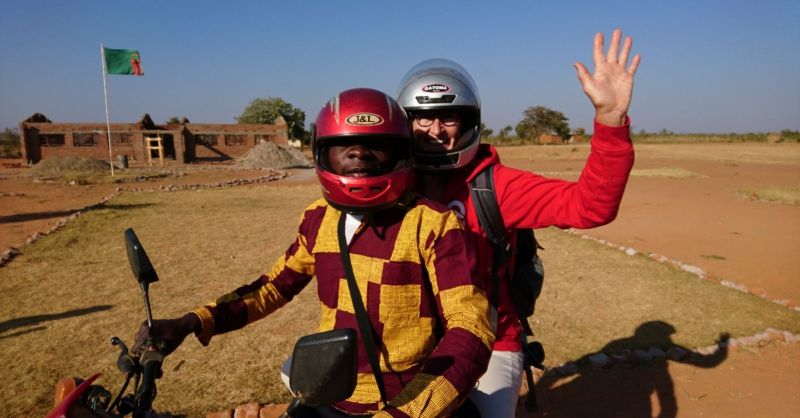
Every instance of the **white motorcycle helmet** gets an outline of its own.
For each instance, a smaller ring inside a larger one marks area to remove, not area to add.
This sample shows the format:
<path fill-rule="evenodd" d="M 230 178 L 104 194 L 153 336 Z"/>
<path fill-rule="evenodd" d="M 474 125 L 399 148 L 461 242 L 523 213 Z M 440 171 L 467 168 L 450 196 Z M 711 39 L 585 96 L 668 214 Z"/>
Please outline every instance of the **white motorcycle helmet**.
<path fill-rule="evenodd" d="M 467 165 L 475 157 L 480 141 L 480 100 L 477 87 L 468 72 L 461 65 L 446 59 L 430 59 L 419 63 L 406 73 L 401 82 L 397 95 L 397 102 L 408 112 L 410 120 L 415 116 L 415 112 L 435 110 L 457 112 L 461 117 L 461 130 L 454 150 L 440 153 L 433 153 L 414 150 L 413 155 L 415 169 L 431 171 L 456 169 Z"/>

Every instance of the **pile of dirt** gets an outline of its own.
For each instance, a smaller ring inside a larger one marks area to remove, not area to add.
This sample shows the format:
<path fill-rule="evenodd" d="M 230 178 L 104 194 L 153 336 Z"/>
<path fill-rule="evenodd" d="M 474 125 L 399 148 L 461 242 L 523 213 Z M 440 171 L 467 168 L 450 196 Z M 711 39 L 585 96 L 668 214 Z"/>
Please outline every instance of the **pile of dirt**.
<path fill-rule="evenodd" d="M 87 174 L 103 172 L 109 170 L 109 162 L 84 157 L 68 156 L 54 156 L 42 160 L 30 169 L 30 175 L 37 177 L 55 177 L 62 176 L 66 174 Z"/>
<path fill-rule="evenodd" d="M 269 168 L 274 169 L 301 168 L 306 168 L 313 167 L 313 164 L 299 149 L 289 145 L 280 145 L 269 142 L 263 142 L 258 144 L 246 154 L 236 159 L 234 166 L 238 168 L 255 169 Z"/>

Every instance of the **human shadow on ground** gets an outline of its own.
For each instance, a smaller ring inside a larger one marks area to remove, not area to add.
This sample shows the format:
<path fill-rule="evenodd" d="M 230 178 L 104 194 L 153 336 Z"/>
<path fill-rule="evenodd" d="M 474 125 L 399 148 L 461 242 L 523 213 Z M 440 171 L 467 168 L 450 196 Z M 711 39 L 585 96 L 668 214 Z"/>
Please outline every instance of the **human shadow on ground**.
<path fill-rule="evenodd" d="M 15 329 L 34 325 L 38 325 L 45 322 L 86 315 L 93 313 L 112 309 L 114 305 L 99 305 L 91 307 L 71 310 L 59 313 L 51 314 L 36 315 L 8 320 L 0 323 L 0 340 L 25 334 L 34 330 L 41 330 L 47 328 L 43 326 L 28 330 L 2 335 L 8 331 Z"/>
<path fill-rule="evenodd" d="M 672 341 L 670 336 L 677 331 L 672 325 L 662 321 L 650 321 L 640 325 L 633 336 L 611 341 L 600 351 L 617 360 L 618 364 L 611 363 L 604 368 L 591 367 L 588 355 L 578 360 L 579 374 L 565 377 L 545 376 L 536 384 L 539 412 L 516 416 L 537 417 L 628 417 L 635 418 L 656 416 L 666 418 L 677 417 L 678 408 L 673 382 L 668 369 L 670 360 L 703 368 L 714 368 L 726 360 L 729 334 L 721 333 L 715 352 L 709 354 L 701 354 L 680 346 Z M 666 352 L 670 350 L 674 359 L 654 359 L 648 362 L 629 361 L 636 358 L 631 350 L 637 347 L 645 348 L 657 347 Z M 673 355 L 685 351 L 683 356 Z"/>
<path fill-rule="evenodd" d="M 0 216 L 0 223 L 10 223 L 23 222 L 61 217 L 65 217 L 80 211 L 86 212 L 88 211 L 100 209 L 127 210 L 136 209 L 151 206 L 151 204 L 110 205 L 104 204 L 97 204 L 86 208 L 80 209 L 57 211 L 36 212 L 10 215 L 4 216 Z"/>

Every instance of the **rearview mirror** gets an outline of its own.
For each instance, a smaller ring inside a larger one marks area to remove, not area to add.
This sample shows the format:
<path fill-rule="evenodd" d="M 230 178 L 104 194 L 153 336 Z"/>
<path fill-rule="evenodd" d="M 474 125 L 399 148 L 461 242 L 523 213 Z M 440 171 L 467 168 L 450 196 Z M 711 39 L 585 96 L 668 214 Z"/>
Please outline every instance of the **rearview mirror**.
<path fill-rule="evenodd" d="M 128 259 L 135 277 L 140 284 L 149 284 L 159 280 L 157 275 L 144 249 L 132 228 L 128 228 L 124 232 Z"/>
<path fill-rule="evenodd" d="M 326 406 L 348 398 L 353 393 L 356 383 L 357 361 L 356 334 L 355 330 L 347 328 L 323 332 L 301 337 L 297 342 L 294 348 L 290 372 L 290 387 L 295 397 L 300 403 L 311 406 Z"/>

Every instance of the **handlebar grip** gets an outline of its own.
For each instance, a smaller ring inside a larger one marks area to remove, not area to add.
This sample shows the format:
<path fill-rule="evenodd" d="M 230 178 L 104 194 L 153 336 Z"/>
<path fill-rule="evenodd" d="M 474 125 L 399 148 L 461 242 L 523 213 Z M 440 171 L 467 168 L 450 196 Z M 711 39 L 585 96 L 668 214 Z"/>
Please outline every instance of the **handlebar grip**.
<path fill-rule="evenodd" d="M 147 412 L 151 409 L 156 393 L 156 387 L 155 380 L 161 377 L 161 367 L 164 357 L 160 352 L 148 350 L 143 353 L 140 362 L 143 368 L 142 378 L 142 382 L 136 394 L 136 406 L 133 417 L 136 418 L 145 418 Z"/>

